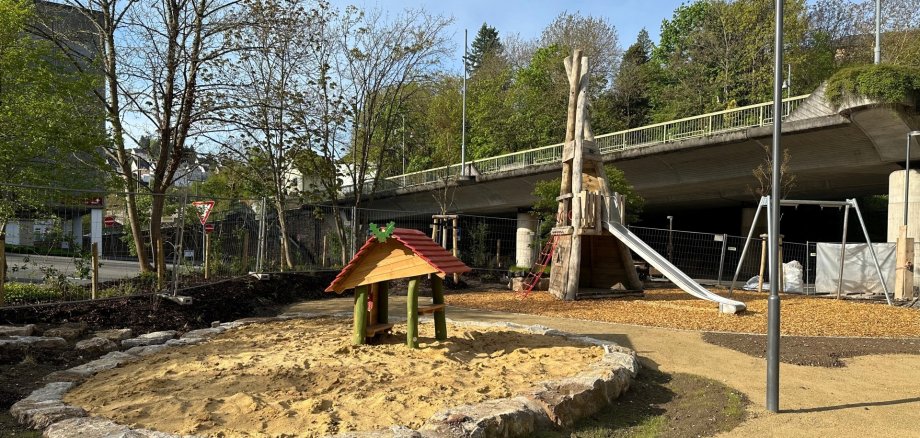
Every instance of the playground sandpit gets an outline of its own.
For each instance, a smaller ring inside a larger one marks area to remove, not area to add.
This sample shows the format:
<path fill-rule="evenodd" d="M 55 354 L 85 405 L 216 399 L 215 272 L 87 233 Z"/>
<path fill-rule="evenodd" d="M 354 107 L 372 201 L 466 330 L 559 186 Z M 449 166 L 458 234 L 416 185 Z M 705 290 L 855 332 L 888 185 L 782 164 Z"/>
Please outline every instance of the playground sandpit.
<path fill-rule="evenodd" d="M 377 345 L 350 345 L 350 320 L 329 317 L 255 324 L 226 332 L 202 344 L 172 348 L 98 374 L 67 393 L 63 401 L 120 424 L 174 433 L 208 436 L 318 436 L 349 431 L 368 431 L 398 424 L 415 428 L 443 408 L 517 395 L 540 381 L 571 376 L 603 357 L 604 349 L 558 336 L 550 336 L 500 328 L 448 324 L 448 341 L 435 342 L 432 323 L 420 325 L 420 350 L 405 347 L 405 325 L 399 325 Z"/>

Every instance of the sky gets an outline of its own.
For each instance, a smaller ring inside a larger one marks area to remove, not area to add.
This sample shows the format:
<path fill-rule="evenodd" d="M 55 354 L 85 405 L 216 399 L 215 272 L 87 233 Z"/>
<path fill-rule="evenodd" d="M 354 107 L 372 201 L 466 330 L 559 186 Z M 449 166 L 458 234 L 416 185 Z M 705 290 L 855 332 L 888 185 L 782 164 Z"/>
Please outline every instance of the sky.
<path fill-rule="evenodd" d="M 332 4 L 339 7 L 355 5 L 362 9 L 378 8 L 394 12 L 405 9 L 423 8 L 429 12 L 455 18 L 449 29 L 453 34 L 452 39 L 455 43 L 455 57 L 459 67 L 463 51 L 464 28 L 468 30 L 470 43 L 484 22 L 498 30 L 499 36 L 517 34 L 526 39 L 538 38 L 543 30 L 556 16 L 565 11 L 572 13 L 579 12 L 583 15 L 606 18 L 617 29 L 620 45 L 624 49 L 633 43 L 642 27 L 646 28 L 653 41 L 657 43 L 661 22 L 672 17 L 674 9 L 687 0 L 545 0 L 337 0 L 331 0 Z"/>

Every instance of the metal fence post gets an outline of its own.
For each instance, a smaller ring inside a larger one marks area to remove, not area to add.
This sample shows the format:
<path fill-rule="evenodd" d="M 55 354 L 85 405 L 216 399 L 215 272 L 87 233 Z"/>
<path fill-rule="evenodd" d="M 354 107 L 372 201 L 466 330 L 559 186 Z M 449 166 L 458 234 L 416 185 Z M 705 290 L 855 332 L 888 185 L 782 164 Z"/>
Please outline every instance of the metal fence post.
<path fill-rule="evenodd" d="M 357 225 L 358 218 L 357 217 L 357 210 L 355 206 L 352 206 L 351 211 L 352 209 L 352 215 L 351 250 L 351 254 L 350 259 L 354 257 L 357 250 L 356 245 L 358 236 L 357 235 L 358 226 Z"/>
<path fill-rule="evenodd" d="M 263 272 L 265 254 L 266 232 L 266 209 L 267 205 L 266 198 L 263 197 L 261 202 L 258 237 L 257 259 L 256 266 L 256 272 Z"/>
<path fill-rule="evenodd" d="M 722 243 L 718 274 L 717 283 L 718 286 L 721 286 L 721 280 L 722 280 L 724 264 L 726 255 L 727 248 L 727 244 L 728 234 L 722 234 Z"/>

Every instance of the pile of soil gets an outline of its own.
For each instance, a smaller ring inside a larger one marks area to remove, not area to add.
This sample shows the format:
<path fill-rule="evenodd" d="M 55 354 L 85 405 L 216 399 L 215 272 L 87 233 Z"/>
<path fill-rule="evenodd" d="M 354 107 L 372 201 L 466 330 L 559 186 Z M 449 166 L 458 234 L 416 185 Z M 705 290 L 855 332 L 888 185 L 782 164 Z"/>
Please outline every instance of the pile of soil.
<path fill-rule="evenodd" d="M 379 345 L 351 345 L 351 320 L 337 317 L 255 324 L 228 331 L 203 344 L 169 349 L 112 370 L 101 372 L 68 393 L 63 401 L 85 408 L 91 414 L 150 429 L 172 433 L 211 436 L 315 436 L 350 431 L 369 431 L 394 425 L 417 427 L 442 408 L 513 396 L 542 381 L 575 375 L 603 357 L 604 349 L 563 338 L 505 329 L 448 325 L 448 340 L 441 342 L 434 340 L 433 324 L 420 325 L 420 350 L 405 347 L 405 325 L 399 325 Z"/>
<path fill-rule="evenodd" d="M 89 301 L 0 308 L 0 324 L 58 324 L 64 322 L 85 322 L 91 331 L 118 328 L 130 328 L 138 334 L 161 330 L 171 330 L 186 331 L 210 326 L 212 321 L 227 321 L 250 316 L 275 315 L 280 306 L 297 301 L 338 297 L 339 295 L 322 292 L 334 277 L 334 271 L 314 274 L 274 274 L 271 279 L 261 281 L 251 277 L 242 277 L 183 290 L 177 294 L 192 297 L 192 305 L 181 305 L 154 295 L 141 295 Z"/>
<path fill-rule="evenodd" d="M 782 336 L 780 344 L 780 362 L 798 365 L 826 367 L 841 367 L 846 365 L 841 359 L 868 355 L 897 354 L 920 354 L 920 338 L 893 339 L 889 338 L 841 338 Z M 765 358 L 767 339 L 765 335 L 755 335 L 724 333 L 703 333 L 703 341 L 740 352 L 754 357 Z"/>

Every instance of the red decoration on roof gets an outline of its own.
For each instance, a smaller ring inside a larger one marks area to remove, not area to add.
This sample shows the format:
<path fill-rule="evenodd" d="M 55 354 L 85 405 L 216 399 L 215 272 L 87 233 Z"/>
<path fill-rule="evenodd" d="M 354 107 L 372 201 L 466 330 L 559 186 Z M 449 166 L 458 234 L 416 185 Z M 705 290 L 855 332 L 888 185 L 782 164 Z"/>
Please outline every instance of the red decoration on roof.
<path fill-rule="evenodd" d="M 396 240 L 443 275 L 449 274 L 470 272 L 471 268 L 466 265 L 460 260 L 435 242 L 428 236 L 420 231 L 412 229 L 395 228 L 390 238 Z M 381 245 L 376 237 L 371 236 L 364 244 L 349 263 L 340 272 L 325 291 L 330 292 L 335 290 L 336 286 L 346 279 L 351 272 L 359 265 L 359 261 L 376 245 Z"/>

